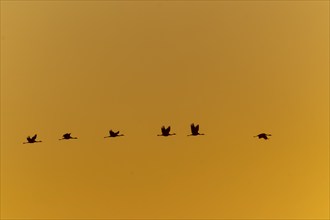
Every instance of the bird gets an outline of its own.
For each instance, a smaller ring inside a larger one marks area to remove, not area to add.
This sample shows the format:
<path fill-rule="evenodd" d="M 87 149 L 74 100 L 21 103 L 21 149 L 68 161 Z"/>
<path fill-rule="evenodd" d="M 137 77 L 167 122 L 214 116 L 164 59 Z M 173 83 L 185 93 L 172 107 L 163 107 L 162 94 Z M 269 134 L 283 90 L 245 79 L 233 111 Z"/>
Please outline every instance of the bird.
<path fill-rule="evenodd" d="M 168 137 L 166 136 L 177 135 L 174 133 L 170 134 L 171 127 L 169 125 L 166 129 L 165 126 L 162 126 L 161 129 L 162 134 L 158 134 L 157 136 L 163 136 Z"/>
<path fill-rule="evenodd" d="M 77 137 L 73 137 L 72 138 L 71 133 L 66 133 L 62 135 L 64 136 L 60 139 L 58 140 L 64 140 L 73 139 L 77 139 Z"/>
<path fill-rule="evenodd" d="M 38 141 L 36 140 L 37 136 L 37 134 L 36 134 L 31 138 L 29 135 L 27 138 L 27 142 L 23 142 L 23 144 L 32 143 L 41 142 L 43 141 Z"/>
<path fill-rule="evenodd" d="M 124 134 L 120 134 L 119 135 L 120 131 L 115 132 L 112 130 L 109 131 L 109 136 L 103 137 L 106 138 L 113 137 L 124 136 Z"/>
<path fill-rule="evenodd" d="M 269 139 L 268 136 L 273 136 L 271 134 L 261 133 L 253 137 L 258 137 L 260 140 L 262 138 L 266 140 Z"/>
<path fill-rule="evenodd" d="M 187 136 L 195 136 L 200 135 L 204 135 L 206 134 L 202 134 L 198 132 L 199 130 L 199 125 L 197 125 L 195 126 L 193 122 L 191 125 L 191 134 Z"/>

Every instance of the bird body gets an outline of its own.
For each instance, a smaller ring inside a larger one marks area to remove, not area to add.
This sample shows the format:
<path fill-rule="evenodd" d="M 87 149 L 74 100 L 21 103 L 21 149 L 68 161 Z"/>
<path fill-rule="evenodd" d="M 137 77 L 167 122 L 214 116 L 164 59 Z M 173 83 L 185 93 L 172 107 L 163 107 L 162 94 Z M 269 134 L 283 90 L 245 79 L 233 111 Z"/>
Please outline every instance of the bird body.
<path fill-rule="evenodd" d="M 125 136 L 122 134 L 118 134 L 121 132 L 119 131 L 115 132 L 112 130 L 109 131 L 109 136 L 103 137 L 106 138 L 112 137 Z"/>
<path fill-rule="evenodd" d="M 42 142 L 43 141 L 38 141 L 36 140 L 37 136 L 37 134 L 36 134 L 32 137 L 28 136 L 27 138 L 27 142 L 23 142 L 23 144 L 32 143 Z"/>
<path fill-rule="evenodd" d="M 191 134 L 187 136 L 195 136 L 200 135 L 204 135 L 206 134 L 199 133 L 199 125 L 197 125 L 195 126 L 193 122 L 191 125 Z"/>
<path fill-rule="evenodd" d="M 77 139 L 77 137 L 73 137 L 72 138 L 71 133 L 67 133 L 63 134 L 62 138 L 58 140 L 64 140 L 73 139 Z"/>
<path fill-rule="evenodd" d="M 171 128 L 169 125 L 166 129 L 165 126 L 162 126 L 161 129 L 162 134 L 158 134 L 157 136 L 166 136 L 164 137 L 175 135 L 177 134 L 174 133 L 171 134 L 170 132 Z"/>
<path fill-rule="evenodd" d="M 268 140 L 269 139 L 268 136 L 273 136 L 271 134 L 261 133 L 253 137 L 258 137 L 259 139 L 264 138 L 262 139 Z"/>

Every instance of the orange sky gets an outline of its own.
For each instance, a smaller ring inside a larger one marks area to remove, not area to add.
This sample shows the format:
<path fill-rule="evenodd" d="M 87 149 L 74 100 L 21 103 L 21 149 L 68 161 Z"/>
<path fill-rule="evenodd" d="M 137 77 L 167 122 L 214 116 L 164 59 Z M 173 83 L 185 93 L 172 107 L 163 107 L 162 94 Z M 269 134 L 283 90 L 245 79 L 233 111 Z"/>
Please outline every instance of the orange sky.
<path fill-rule="evenodd" d="M 128 218 L 267 219 L 329 219 L 329 1 L 77 1 L 1 1 L 1 218 L 7 219 Z M 177 135 L 166 138 L 157 136 L 162 125 L 170 125 Z M 191 122 L 200 124 L 200 131 L 206 136 L 188 137 Z M 120 130 L 126 136 L 115 139 L 104 139 L 109 129 Z M 24 145 L 25 137 L 36 134 L 43 143 Z M 267 141 L 252 138 L 261 131 L 274 135 Z M 78 140 L 58 141 L 62 134 L 70 131 Z"/>

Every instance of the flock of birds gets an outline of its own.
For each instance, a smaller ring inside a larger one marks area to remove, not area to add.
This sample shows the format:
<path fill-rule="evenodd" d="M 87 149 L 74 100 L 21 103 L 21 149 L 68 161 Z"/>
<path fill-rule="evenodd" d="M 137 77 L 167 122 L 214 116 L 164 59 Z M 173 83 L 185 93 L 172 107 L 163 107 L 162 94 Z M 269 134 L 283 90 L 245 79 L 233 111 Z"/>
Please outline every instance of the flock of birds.
<path fill-rule="evenodd" d="M 193 136 L 204 135 L 206 134 L 200 133 L 199 132 L 199 127 L 198 123 L 196 126 L 193 122 L 190 127 L 191 129 L 191 134 L 187 135 L 188 136 Z M 174 133 L 170 133 L 171 128 L 169 125 L 166 129 L 165 126 L 162 126 L 161 129 L 161 134 L 156 135 L 158 136 L 162 136 L 166 137 L 174 135 L 177 135 Z M 23 144 L 34 143 L 43 142 L 39 140 L 35 140 L 37 139 L 37 134 L 35 134 L 35 135 L 31 137 L 29 135 L 27 138 L 27 142 L 23 142 Z M 103 137 L 106 138 L 112 138 L 122 136 L 124 136 L 124 134 L 120 134 L 120 131 L 115 132 L 112 130 L 109 131 L 109 136 Z M 77 137 L 73 137 L 72 138 L 71 133 L 65 133 L 59 141 L 60 140 L 78 139 Z M 271 136 L 271 134 L 261 133 L 253 137 L 257 137 L 260 139 L 266 139 L 264 140 L 270 139 L 267 137 Z"/>

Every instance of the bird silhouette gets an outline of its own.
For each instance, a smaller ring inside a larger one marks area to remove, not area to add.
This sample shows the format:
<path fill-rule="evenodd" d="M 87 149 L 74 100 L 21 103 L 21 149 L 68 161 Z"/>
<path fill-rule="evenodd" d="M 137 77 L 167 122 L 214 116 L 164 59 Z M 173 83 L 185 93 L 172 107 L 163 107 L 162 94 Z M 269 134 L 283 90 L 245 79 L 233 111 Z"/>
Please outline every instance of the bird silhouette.
<path fill-rule="evenodd" d="M 166 136 L 177 135 L 174 133 L 170 134 L 171 127 L 169 125 L 166 129 L 165 126 L 162 126 L 161 129 L 162 134 L 158 134 L 157 136 L 163 136 L 168 137 Z"/>
<path fill-rule="evenodd" d="M 38 141 L 36 140 L 37 136 L 37 134 L 36 134 L 31 138 L 29 135 L 27 138 L 27 142 L 23 142 L 23 144 L 32 143 L 42 142 L 43 141 Z"/>
<path fill-rule="evenodd" d="M 112 130 L 109 131 L 109 136 L 103 137 L 106 138 L 112 137 L 125 136 L 122 134 L 118 134 L 121 132 L 119 131 L 115 132 Z"/>
<path fill-rule="evenodd" d="M 71 133 L 67 133 L 63 134 L 62 138 L 58 140 L 64 140 L 73 139 L 77 139 L 77 137 L 73 137 L 72 138 Z"/>
<path fill-rule="evenodd" d="M 264 138 L 262 139 L 268 140 L 269 139 L 268 136 L 273 136 L 271 134 L 261 133 L 253 137 L 258 137 L 259 139 Z"/>
<path fill-rule="evenodd" d="M 187 136 L 191 136 L 204 135 L 204 134 L 199 133 L 199 125 L 197 125 L 195 126 L 193 122 L 191 125 L 191 134 Z"/>

